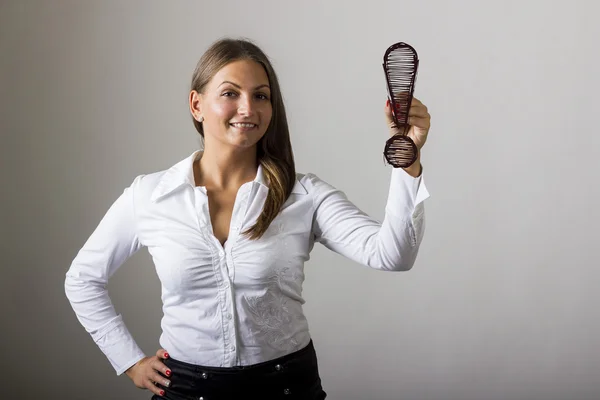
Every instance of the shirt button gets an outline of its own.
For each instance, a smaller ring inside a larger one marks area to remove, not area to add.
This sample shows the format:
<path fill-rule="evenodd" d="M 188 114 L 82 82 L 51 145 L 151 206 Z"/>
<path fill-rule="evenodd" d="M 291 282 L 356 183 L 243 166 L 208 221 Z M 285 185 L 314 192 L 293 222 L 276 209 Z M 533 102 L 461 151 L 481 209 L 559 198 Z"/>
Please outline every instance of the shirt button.
<path fill-rule="evenodd" d="M 203 379 L 207 379 L 208 377 L 207 373 L 203 372 L 205 373 L 201 373 L 203 374 L 201 375 Z"/>
<path fill-rule="evenodd" d="M 236 348 L 233 344 L 231 347 L 232 352 L 233 351 L 237 350 L 236 349 Z"/>
<path fill-rule="evenodd" d="M 284 389 L 284 394 L 287 395 L 291 394 L 291 390 L 289 388 L 285 388 L 287 389 Z"/>
<path fill-rule="evenodd" d="M 227 319 L 231 320 L 232 318 L 232 314 L 231 313 L 227 313 L 226 318 L 227 316 Z"/>
<path fill-rule="evenodd" d="M 275 367 L 275 368 L 277 371 L 281 371 L 282 367 L 280 364 L 277 364 Z"/>

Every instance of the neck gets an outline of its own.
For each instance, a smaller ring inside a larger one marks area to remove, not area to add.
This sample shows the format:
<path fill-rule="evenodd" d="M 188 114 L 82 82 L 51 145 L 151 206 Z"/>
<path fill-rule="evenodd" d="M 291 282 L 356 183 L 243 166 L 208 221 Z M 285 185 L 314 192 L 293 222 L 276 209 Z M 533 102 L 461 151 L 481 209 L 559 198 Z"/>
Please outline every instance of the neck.
<path fill-rule="evenodd" d="M 236 190 L 243 184 L 256 178 L 257 166 L 256 146 L 241 150 L 217 148 L 207 146 L 204 150 L 203 154 L 200 160 L 195 163 L 195 178 L 197 186 L 204 186 L 210 189 L 223 190 Z"/>

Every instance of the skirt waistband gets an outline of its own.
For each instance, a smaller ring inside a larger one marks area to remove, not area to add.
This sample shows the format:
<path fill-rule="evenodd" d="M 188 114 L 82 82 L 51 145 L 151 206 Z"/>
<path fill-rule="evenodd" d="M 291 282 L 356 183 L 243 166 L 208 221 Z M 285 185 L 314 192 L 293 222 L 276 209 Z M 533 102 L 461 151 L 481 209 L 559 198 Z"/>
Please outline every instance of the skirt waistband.
<path fill-rule="evenodd" d="M 230 373 L 237 374 L 241 372 L 252 374 L 256 373 L 261 374 L 274 369 L 278 369 L 282 368 L 282 366 L 291 361 L 298 361 L 309 360 L 315 357 L 315 351 L 313 342 L 311 338 L 307 346 L 297 351 L 281 357 L 256 364 L 239 366 L 225 367 L 205 366 L 188 363 L 171 358 L 163 361 L 166 365 L 179 367 L 195 373 L 209 372 L 221 374 L 226 374 Z"/>
<path fill-rule="evenodd" d="M 152 396 L 152 400 L 188 400 L 192 398 L 210 400 L 225 400 L 247 398 L 269 400 L 320 400 L 325 399 L 327 394 L 323 391 L 319 374 L 315 349 L 311 340 L 308 345 L 297 351 L 282 357 L 252 365 L 229 367 L 214 367 L 191 364 L 170 358 L 164 360 L 164 364 L 171 369 L 172 373 L 169 379 L 171 383 L 168 388 L 159 383 L 155 384 L 164 391 L 164 396 Z"/>

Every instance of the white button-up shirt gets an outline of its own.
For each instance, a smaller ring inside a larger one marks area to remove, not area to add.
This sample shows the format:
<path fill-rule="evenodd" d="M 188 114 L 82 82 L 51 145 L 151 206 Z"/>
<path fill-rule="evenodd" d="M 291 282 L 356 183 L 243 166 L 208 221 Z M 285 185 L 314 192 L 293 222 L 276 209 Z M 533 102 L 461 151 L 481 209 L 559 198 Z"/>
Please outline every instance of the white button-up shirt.
<path fill-rule="evenodd" d="M 315 241 L 348 258 L 371 268 L 393 271 L 407 270 L 413 267 L 424 232 L 424 200 L 429 196 L 422 177 L 414 178 L 401 169 L 393 169 L 384 220 L 380 222 L 368 216 L 347 199 L 344 193 L 312 174 L 298 174 L 292 193 L 261 239 L 250 240 L 240 233 L 254 224 L 261 212 L 268 192 L 268 187 L 260 166 L 254 181 L 241 185 L 234 203 L 228 240 L 223 247 L 213 234 L 205 187 L 195 186 L 192 162 L 202 156 L 200 150 L 165 171 L 138 176 L 114 203 L 76 256 L 66 275 L 65 291 L 78 318 L 119 375 L 145 356 L 113 307 L 106 288 L 107 281 L 127 259 L 141 248 L 146 247 L 151 255 L 162 287 L 163 313 L 160 344 L 175 359 L 198 365 L 226 367 L 259 363 L 291 353 L 307 345 L 311 339 L 303 309 L 302 284 L 304 280 L 304 267 Z"/>

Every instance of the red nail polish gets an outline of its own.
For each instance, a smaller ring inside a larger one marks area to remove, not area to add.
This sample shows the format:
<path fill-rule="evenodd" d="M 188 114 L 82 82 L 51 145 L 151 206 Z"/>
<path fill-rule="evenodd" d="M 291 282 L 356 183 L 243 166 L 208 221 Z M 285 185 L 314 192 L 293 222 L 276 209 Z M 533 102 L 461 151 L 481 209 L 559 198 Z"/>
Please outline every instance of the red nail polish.
<path fill-rule="evenodd" d="M 389 98 L 386 102 L 386 107 L 389 107 L 390 106 L 390 102 Z"/>
<path fill-rule="evenodd" d="M 165 393 L 162 389 L 160 392 L 160 396 L 164 396 Z"/>
<path fill-rule="evenodd" d="M 166 351 L 164 354 L 164 358 L 168 358 L 169 356 L 169 355 Z"/>
<path fill-rule="evenodd" d="M 170 376 L 171 375 L 171 371 L 169 370 L 167 370 L 166 373 L 167 376 Z"/>

